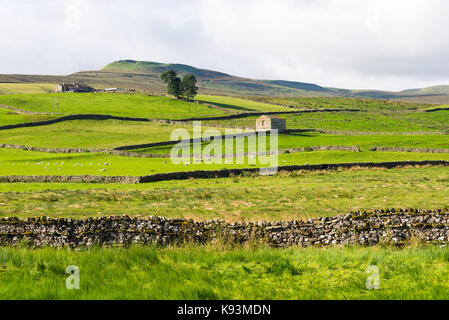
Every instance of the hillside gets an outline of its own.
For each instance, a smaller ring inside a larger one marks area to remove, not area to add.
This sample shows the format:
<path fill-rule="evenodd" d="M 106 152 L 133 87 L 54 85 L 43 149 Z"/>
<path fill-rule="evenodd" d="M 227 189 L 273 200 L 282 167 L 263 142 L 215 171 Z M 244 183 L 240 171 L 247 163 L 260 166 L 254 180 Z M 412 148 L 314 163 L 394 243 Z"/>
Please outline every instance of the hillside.
<path fill-rule="evenodd" d="M 3 88 L 1 83 L 36 83 L 55 84 L 59 82 L 79 82 L 99 88 L 110 87 L 132 88 L 142 91 L 154 93 L 165 93 L 165 87 L 160 80 L 160 74 L 167 70 L 172 69 L 181 75 L 192 73 L 197 77 L 200 93 L 233 96 L 263 96 L 286 97 L 337 97 L 387 99 L 392 99 L 409 102 L 444 104 L 449 103 L 449 86 L 436 86 L 425 88 L 411 89 L 398 92 L 375 90 L 355 90 L 324 87 L 313 83 L 279 80 L 259 80 L 240 77 L 217 71 L 202 69 L 183 64 L 171 64 L 145 61 L 121 60 L 110 63 L 99 71 L 83 71 L 65 76 L 39 75 L 0 75 L 0 91 L 5 94 L 9 93 L 8 88 Z"/>

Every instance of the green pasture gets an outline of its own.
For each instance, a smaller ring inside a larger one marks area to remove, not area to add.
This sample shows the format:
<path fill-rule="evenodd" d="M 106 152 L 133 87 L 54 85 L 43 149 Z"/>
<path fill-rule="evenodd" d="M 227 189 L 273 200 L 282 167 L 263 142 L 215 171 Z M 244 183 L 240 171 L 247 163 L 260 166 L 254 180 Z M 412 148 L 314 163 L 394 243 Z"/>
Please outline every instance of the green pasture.
<path fill-rule="evenodd" d="M 178 119 L 194 117 L 198 117 L 221 116 L 229 114 L 223 111 L 213 108 L 198 104 L 196 108 L 192 102 L 190 113 L 188 103 L 177 99 L 161 96 L 154 96 L 142 94 L 89 93 L 70 93 L 58 94 L 54 93 L 52 94 L 42 94 L 8 95 L 0 96 L 0 103 L 9 106 L 31 111 L 45 113 L 51 113 L 58 112 L 57 106 L 59 106 L 59 113 L 64 115 L 71 114 L 102 114 L 127 117 L 171 119 Z"/>
<path fill-rule="evenodd" d="M 312 109 L 356 109 L 370 111 L 384 111 L 388 110 L 392 111 L 396 111 L 419 110 L 428 108 L 432 106 L 431 104 L 419 103 L 410 103 L 394 100 L 372 99 L 349 98 L 333 97 L 254 97 L 250 97 L 249 99 L 263 103 L 273 103 L 297 108 Z"/>
<path fill-rule="evenodd" d="M 361 299 L 447 299 L 449 295 L 449 248 L 411 246 L 405 249 L 348 247 L 344 248 L 319 248 L 278 250 L 265 248 L 224 248 L 218 245 L 214 247 L 159 248 L 149 247 L 94 249 L 75 251 L 67 249 L 52 249 L 0 248 L 0 262 L 2 269 L 0 276 L 0 298 L 5 299 L 152 299 L 160 300 L 169 299 L 191 300 L 230 299 L 245 300 L 262 299 L 271 300 L 284 299 L 289 300 L 328 299 L 332 300 Z M 80 271 L 80 290 L 70 290 L 66 289 L 66 268 L 70 265 L 76 265 Z M 370 275 L 367 271 L 368 266 L 376 266 L 379 271 L 380 290 L 368 290 L 365 283 Z"/>
<path fill-rule="evenodd" d="M 201 102 L 209 103 L 225 108 L 239 112 L 290 112 L 295 110 L 284 106 L 279 106 L 274 104 L 266 103 L 240 98 L 222 96 L 202 95 L 198 95 L 195 99 Z"/>
<path fill-rule="evenodd" d="M 56 84 L 46 83 L 0 83 L 0 95 L 13 94 L 29 94 L 50 93 L 55 91 Z"/>
<path fill-rule="evenodd" d="M 320 129 L 332 131 L 365 132 L 435 132 L 449 132 L 449 111 L 441 111 L 428 113 L 411 111 L 412 112 L 394 112 L 390 111 L 382 112 L 374 112 L 320 112 L 297 114 L 291 114 L 279 115 L 286 120 L 287 129 Z M 207 121 L 203 121 L 205 126 L 208 123 L 244 128 L 254 128 L 257 116 L 253 116 L 244 118 L 215 121 L 213 120 Z"/>
<path fill-rule="evenodd" d="M 378 135 L 339 135 L 325 134 L 309 131 L 311 132 L 303 132 L 284 134 L 278 134 L 278 150 L 297 148 L 302 148 L 322 146 L 359 146 L 362 151 L 369 151 L 372 146 L 379 146 L 413 148 L 430 148 L 449 149 L 449 135 L 390 135 L 386 134 Z M 134 151 L 146 153 L 169 154 L 173 146 L 159 146 L 133 150 Z M 248 152 L 249 138 L 232 138 L 233 152 L 236 152 L 236 147 L 237 141 L 243 141 L 244 152 Z M 223 140 L 221 142 L 221 153 L 226 154 L 226 143 L 231 144 L 231 140 Z M 265 138 L 267 151 L 270 149 L 270 136 L 268 133 Z M 212 142 L 202 142 L 202 151 L 207 146 L 214 142 L 212 138 Z M 259 137 L 252 138 L 256 143 L 257 147 L 259 142 Z M 194 154 L 192 143 L 190 150 Z M 216 151 L 219 152 L 220 148 Z"/>
<path fill-rule="evenodd" d="M 52 119 L 56 117 L 55 116 L 43 115 L 33 115 L 21 114 L 17 113 L 14 111 L 9 109 L 3 108 L 2 109 L 0 105 L 0 126 L 17 124 L 22 123 L 30 122 L 34 122 Z"/>
<path fill-rule="evenodd" d="M 363 169 L 284 173 L 274 176 L 261 176 L 257 174 L 217 179 L 199 179 L 180 181 L 165 181 L 136 185 L 114 184 L 6 183 L 0 184 L 0 217 L 15 216 L 22 218 L 41 216 L 81 218 L 125 214 L 132 216 L 147 217 L 153 215 L 174 218 L 190 218 L 201 221 L 219 218 L 230 222 L 239 221 L 257 221 L 266 220 L 273 221 L 298 220 L 349 213 L 354 210 L 366 210 L 390 208 L 408 208 L 443 209 L 449 207 L 449 170 L 445 167 L 407 167 L 388 170 L 384 169 Z"/>
<path fill-rule="evenodd" d="M 155 122 L 140 122 L 116 120 L 75 120 L 71 121 L 66 121 L 50 125 L 28 128 L 19 128 L 0 131 L 0 143 L 4 143 L 20 145 L 27 145 L 37 147 L 60 148 L 113 148 L 128 145 L 143 144 L 156 142 L 169 141 L 173 132 L 178 129 L 186 129 L 192 136 L 193 126 L 187 122 L 185 125 L 174 125 Z M 180 136 L 174 135 L 173 139 L 178 140 Z M 203 131 L 209 129 L 206 127 L 202 127 Z"/>
<path fill-rule="evenodd" d="M 275 166 L 276 155 L 267 157 L 227 159 L 203 157 L 202 161 L 195 162 L 188 159 L 179 159 L 180 164 L 175 164 L 168 158 L 142 158 L 126 157 L 104 154 L 89 153 L 77 154 L 48 153 L 8 149 L 0 149 L 0 175 L 115 175 L 136 176 L 170 172 L 202 170 L 216 170 L 228 168 L 267 167 Z M 449 160 L 449 154 L 398 153 L 390 152 L 366 152 L 320 151 L 312 152 L 286 154 L 278 155 L 278 166 L 332 163 L 373 162 L 400 161 Z"/>

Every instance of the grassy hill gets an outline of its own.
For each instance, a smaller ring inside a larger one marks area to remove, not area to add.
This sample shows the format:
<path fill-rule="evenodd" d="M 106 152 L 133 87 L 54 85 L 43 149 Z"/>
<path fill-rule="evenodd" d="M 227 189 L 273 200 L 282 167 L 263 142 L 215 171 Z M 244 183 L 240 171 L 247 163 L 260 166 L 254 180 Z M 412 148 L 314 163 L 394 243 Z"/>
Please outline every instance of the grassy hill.
<path fill-rule="evenodd" d="M 188 65 L 180 64 L 166 64 L 154 62 L 126 60 L 119 61 L 113 62 L 104 67 L 101 71 L 106 72 L 124 72 L 126 73 L 131 71 L 135 73 L 152 74 L 158 76 L 164 72 L 168 70 L 173 70 L 182 75 L 189 74 L 194 74 L 197 78 L 204 79 L 231 79 L 232 77 L 227 74 L 210 70 L 200 69 Z"/>
<path fill-rule="evenodd" d="M 160 74 L 167 70 L 172 69 L 181 75 L 192 73 L 197 77 L 200 93 L 230 96 L 264 96 L 287 97 L 339 97 L 360 98 L 391 99 L 403 101 L 442 104 L 449 103 L 449 86 L 437 86 L 419 89 L 412 89 L 396 92 L 377 90 L 355 90 L 324 87 L 316 84 L 303 82 L 278 80 L 259 80 L 240 77 L 217 71 L 202 69 L 183 64 L 172 64 L 147 61 L 121 60 L 110 63 L 99 71 L 83 71 L 64 76 L 44 75 L 0 75 L 0 94 L 39 93 L 41 89 L 36 88 L 33 92 L 7 89 L 12 84 L 55 84 L 61 82 L 77 82 L 93 86 L 98 88 L 113 87 L 131 88 L 146 92 L 159 93 L 165 92 L 165 88 L 160 79 Z"/>

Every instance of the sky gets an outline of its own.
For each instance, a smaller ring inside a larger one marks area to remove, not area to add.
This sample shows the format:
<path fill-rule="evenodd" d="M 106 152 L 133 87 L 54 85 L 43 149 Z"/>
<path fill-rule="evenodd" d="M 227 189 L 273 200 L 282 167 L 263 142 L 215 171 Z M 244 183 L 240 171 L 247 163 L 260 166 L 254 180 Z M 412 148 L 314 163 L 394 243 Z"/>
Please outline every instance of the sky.
<path fill-rule="evenodd" d="M 198 67 L 256 79 L 277 79 L 315 83 L 323 86 L 356 89 L 368 89 L 399 90 L 449 84 L 449 1 L 443 0 L 205 0 L 164 1 L 142 0 L 0 0 L 0 73 L 43 74 L 69 74 L 80 71 L 100 69 L 112 61 L 126 59 L 188 64 Z"/>

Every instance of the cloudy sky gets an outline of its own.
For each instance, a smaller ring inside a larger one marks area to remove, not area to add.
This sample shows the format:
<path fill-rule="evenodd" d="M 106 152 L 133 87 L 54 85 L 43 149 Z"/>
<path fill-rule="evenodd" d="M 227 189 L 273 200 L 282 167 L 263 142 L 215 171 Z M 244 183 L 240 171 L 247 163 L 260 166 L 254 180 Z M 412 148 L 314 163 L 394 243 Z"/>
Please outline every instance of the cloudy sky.
<path fill-rule="evenodd" d="M 0 73 L 51 74 L 67 74 L 83 70 L 98 70 L 113 60 L 130 59 L 189 64 L 198 67 L 221 71 L 235 75 L 260 79 L 278 79 L 311 82 L 326 86 L 360 89 L 370 88 L 375 89 L 401 90 L 449 83 L 449 1 L 445 0 L 195 0 L 188 1 L 110 0 L 0 0 Z"/>

